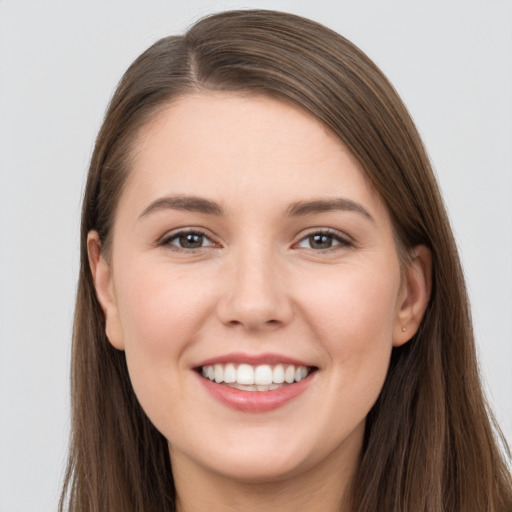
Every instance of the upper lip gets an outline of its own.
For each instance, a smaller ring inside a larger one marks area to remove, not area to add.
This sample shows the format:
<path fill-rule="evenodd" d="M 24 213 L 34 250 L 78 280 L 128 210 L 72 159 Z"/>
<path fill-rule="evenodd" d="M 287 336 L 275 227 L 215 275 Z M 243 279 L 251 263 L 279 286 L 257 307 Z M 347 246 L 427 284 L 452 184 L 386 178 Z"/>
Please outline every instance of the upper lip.
<path fill-rule="evenodd" d="M 285 364 L 309 367 L 314 366 L 309 363 L 288 356 L 272 353 L 253 354 L 237 353 L 228 353 L 215 357 L 209 358 L 200 362 L 194 367 L 211 366 L 209 365 L 230 363 L 241 364 L 247 364 L 255 366 L 266 364 L 270 365 Z"/>

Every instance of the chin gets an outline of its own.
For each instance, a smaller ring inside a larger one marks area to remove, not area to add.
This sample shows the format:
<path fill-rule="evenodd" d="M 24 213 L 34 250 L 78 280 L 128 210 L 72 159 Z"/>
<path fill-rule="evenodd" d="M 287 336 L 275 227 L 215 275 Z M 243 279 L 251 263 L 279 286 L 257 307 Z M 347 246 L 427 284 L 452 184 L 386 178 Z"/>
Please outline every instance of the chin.
<path fill-rule="evenodd" d="M 218 460 L 216 465 L 209 468 L 210 471 L 230 480 L 250 484 L 276 483 L 306 472 L 315 465 L 312 461 L 302 458 L 297 454 L 277 453 L 271 454 L 266 451 L 256 449 L 252 450 L 244 450 L 239 452 L 234 456 L 222 460 Z"/>
<path fill-rule="evenodd" d="M 245 426 L 237 432 L 227 429 L 219 436 L 203 439 L 201 448 L 196 444 L 191 444 L 192 451 L 181 451 L 188 460 L 192 460 L 206 472 L 231 481 L 248 484 L 268 484 L 282 482 L 292 478 L 305 477 L 312 471 L 335 471 L 334 465 L 339 469 L 339 460 L 355 462 L 359 457 L 364 431 L 364 421 L 350 432 L 336 431 L 327 428 L 317 430 L 294 428 L 280 428 L 276 425 Z M 323 431 L 324 435 L 319 435 L 318 431 Z"/>

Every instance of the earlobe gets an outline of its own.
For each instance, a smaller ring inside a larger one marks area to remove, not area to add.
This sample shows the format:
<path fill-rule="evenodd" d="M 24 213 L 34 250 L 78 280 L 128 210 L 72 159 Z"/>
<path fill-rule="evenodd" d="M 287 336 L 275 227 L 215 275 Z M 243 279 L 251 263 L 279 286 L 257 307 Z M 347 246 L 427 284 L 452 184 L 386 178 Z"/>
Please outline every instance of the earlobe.
<path fill-rule="evenodd" d="M 413 249 L 411 258 L 405 269 L 404 273 L 399 307 L 393 335 L 393 347 L 401 346 L 411 339 L 417 331 L 420 325 L 429 302 L 431 292 L 432 280 L 432 260 L 431 251 L 425 246 L 421 245 Z"/>
<path fill-rule="evenodd" d="M 101 244 L 97 231 L 91 231 L 88 233 L 87 244 L 89 264 L 94 285 L 97 297 L 103 311 L 105 318 L 105 328 L 107 337 L 112 345 L 119 350 L 124 350 L 124 341 L 114 289 L 113 283 L 112 270 L 110 265 L 101 254 Z"/>

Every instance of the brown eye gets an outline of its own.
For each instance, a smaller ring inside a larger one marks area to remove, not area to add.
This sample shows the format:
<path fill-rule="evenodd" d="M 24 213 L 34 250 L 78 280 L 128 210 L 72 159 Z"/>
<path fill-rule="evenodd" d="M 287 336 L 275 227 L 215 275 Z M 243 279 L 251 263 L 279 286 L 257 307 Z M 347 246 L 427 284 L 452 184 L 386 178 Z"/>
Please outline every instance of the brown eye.
<path fill-rule="evenodd" d="M 203 233 L 196 231 L 183 231 L 174 234 L 162 241 L 162 245 L 171 247 L 178 250 L 182 249 L 186 250 L 187 249 L 191 250 L 214 246 L 214 243 Z"/>
<path fill-rule="evenodd" d="M 335 233 L 327 232 L 316 232 L 310 234 L 302 239 L 298 244 L 298 247 L 316 250 L 327 250 L 338 246 L 342 247 L 351 246 L 350 242 L 339 235 Z"/>
<path fill-rule="evenodd" d="M 308 237 L 309 241 L 310 247 L 314 249 L 326 249 L 332 247 L 333 243 L 333 238 L 331 235 L 321 234 L 316 234 Z"/>
<path fill-rule="evenodd" d="M 183 248 L 197 248 L 202 247 L 203 243 L 203 235 L 199 233 L 186 233 L 179 236 L 179 245 Z"/>

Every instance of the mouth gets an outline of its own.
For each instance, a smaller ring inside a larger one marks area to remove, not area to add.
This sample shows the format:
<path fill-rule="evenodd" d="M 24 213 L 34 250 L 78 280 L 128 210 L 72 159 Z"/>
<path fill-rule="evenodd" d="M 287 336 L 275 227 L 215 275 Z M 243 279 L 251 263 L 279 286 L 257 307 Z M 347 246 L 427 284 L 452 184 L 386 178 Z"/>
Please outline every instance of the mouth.
<path fill-rule="evenodd" d="M 232 353 L 212 358 L 203 361 L 193 368 L 200 383 L 210 396 L 223 405 L 236 411 L 246 413 L 265 413 L 278 409 L 295 400 L 300 396 L 307 393 L 307 389 L 313 387 L 319 368 L 302 361 L 282 355 L 269 353 L 255 355 L 240 353 Z"/>
<path fill-rule="evenodd" d="M 196 370 L 204 379 L 227 388 L 250 392 L 270 392 L 296 384 L 306 379 L 318 369 L 316 367 L 299 364 L 277 363 L 279 364 L 253 364 L 229 362 L 225 363 L 206 364 L 196 368 Z"/>

